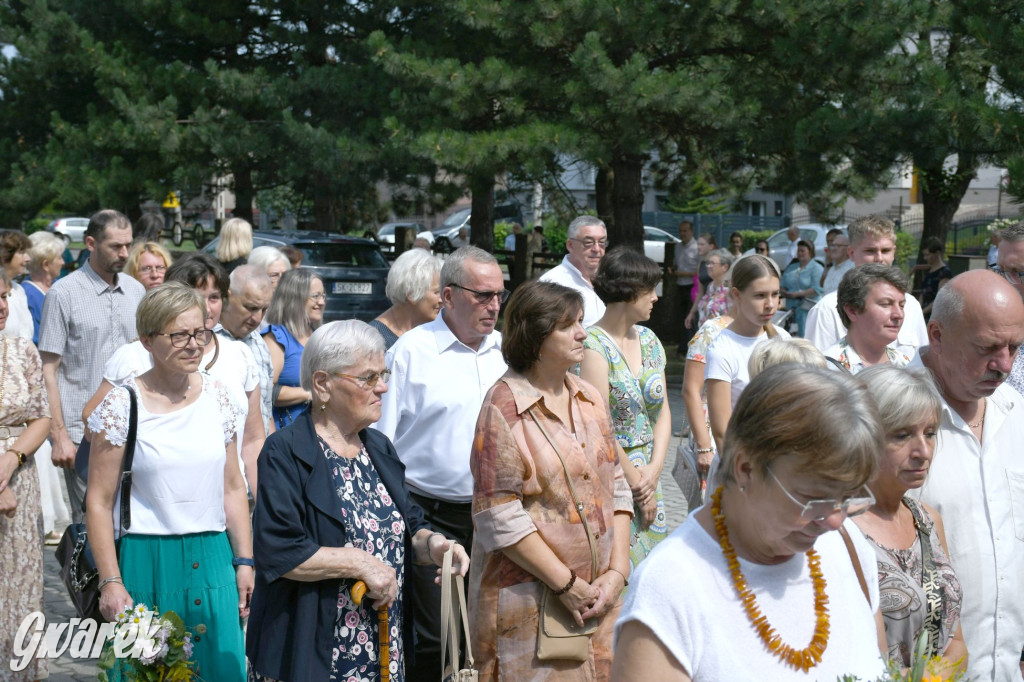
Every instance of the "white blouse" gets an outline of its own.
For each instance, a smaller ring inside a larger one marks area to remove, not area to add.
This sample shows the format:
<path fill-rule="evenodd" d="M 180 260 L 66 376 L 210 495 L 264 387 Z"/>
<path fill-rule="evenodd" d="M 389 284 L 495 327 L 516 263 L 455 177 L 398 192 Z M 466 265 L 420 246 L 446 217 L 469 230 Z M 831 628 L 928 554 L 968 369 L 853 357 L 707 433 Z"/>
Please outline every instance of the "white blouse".
<path fill-rule="evenodd" d="M 215 379 L 204 375 L 201 394 L 193 403 L 170 413 L 153 414 L 146 410 L 142 400 L 138 400 L 138 422 L 136 446 L 132 469 L 131 511 L 131 534 L 174 535 L 225 530 L 224 487 L 227 443 L 231 442 L 242 419 L 241 409 L 232 399 L 227 389 Z M 103 434 L 113 446 L 124 446 L 127 436 L 130 403 L 126 387 L 115 387 L 89 418 L 88 427 L 93 434 Z M 112 518 L 116 538 L 120 535 L 120 495 L 117 495 Z M 138 392 L 134 378 L 129 378 L 125 385 Z"/>

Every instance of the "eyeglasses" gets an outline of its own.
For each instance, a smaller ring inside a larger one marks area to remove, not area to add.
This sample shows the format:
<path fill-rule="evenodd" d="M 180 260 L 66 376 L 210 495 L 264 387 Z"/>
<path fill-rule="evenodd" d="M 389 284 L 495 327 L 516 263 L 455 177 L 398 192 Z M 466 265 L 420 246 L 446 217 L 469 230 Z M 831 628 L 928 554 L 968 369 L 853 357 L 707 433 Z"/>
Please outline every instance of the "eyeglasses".
<path fill-rule="evenodd" d="M 456 284 L 450 284 L 450 286 L 466 291 L 472 294 L 477 304 L 482 305 L 486 305 L 490 303 L 493 298 L 497 297 L 500 303 L 504 303 L 508 298 L 510 294 L 509 290 L 494 291 L 488 292 L 476 290 Z"/>
<path fill-rule="evenodd" d="M 868 486 L 862 486 L 860 493 L 866 493 L 866 495 L 858 495 L 841 500 L 829 499 L 811 500 L 805 503 L 798 500 L 788 491 L 772 471 L 768 467 L 768 473 L 788 498 L 795 504 L 801 507 L 801 518 L 810 521 L 821 521 L 839 509 L 846 517 L 852 517 L 865 513 L 876 501 Z"/>
<path fill-rule="evenodd" d="M 312 294 L 308 296 L 309 299 L 315 301 L 326 301 L 326 294 L 322 292 L 318 293 Z"/>
<path fill-rule="evenodd" d="M 1024 271 L 1008 271 L 1004 270 L 997 265 L 992 267 L 993 272 L 1002 276 L 1012 285 L 1018 286 L 1024 283 Z"/>
<path fill-rule="evenodd" d="M 173 347 L 179 348 L 183 348 L 187 346 L 190 339 L 195 340 L 196 344 L 201 347 L 208 345 L 213 338 L 214 332 L 208 329 L 204 329 L 193 333 L 184 332 L 162 333 L 157 333 L 156 336 L 165 336 L 169 337 Z"/>
<path fill-rule="evenodd" d="M 590 250 L 596 246 L 602 249 L 606 249 L 608 245 L 608 239 L 602 239 L 598 240 L 592 239 L 586 239 L 582 240 L 574 238 L 570 238 L 571 241 L 575 241 L 581 244 L 586 250 Z"/>
<path fill-rule="evenodd" d="M 137 274 L 148 275 L 152 273 L 162 274 L 166 272 L 166 266 L 145 266 L 137 269 Z"/>
<path fill-rule="evenodd" d="M 360 381 L 364 388 L 372 389 L 377 385 L 378 381 L 382 381 L 386 384 L 389 380 L 392 373 L 389 369 L 385 369 L 378 372 L 373 372 L 365 376 L 359 376 L 335 372 L 331 372 L 334 376 L 348 378 Z"/>

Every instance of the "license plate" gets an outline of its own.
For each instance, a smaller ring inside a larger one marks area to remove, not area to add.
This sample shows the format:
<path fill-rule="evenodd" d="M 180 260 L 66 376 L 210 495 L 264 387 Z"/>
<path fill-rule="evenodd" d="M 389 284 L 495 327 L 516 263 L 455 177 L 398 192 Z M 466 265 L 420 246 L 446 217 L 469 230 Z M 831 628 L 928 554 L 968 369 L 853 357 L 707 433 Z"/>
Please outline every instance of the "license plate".
<path fill-rule="evenodd" d="M 345 294 L 368 295 L 372 293 L 372 282 L 333 282 L 333 294 Z"/>

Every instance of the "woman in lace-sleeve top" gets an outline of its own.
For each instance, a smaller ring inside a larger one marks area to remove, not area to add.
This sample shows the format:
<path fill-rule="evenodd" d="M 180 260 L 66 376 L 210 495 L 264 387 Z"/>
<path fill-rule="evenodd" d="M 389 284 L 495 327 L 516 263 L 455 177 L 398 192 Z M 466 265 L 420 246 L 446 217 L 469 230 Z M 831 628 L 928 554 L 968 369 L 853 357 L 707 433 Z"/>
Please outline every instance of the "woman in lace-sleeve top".
<path fill-rule="evenodd" d="M 246 618 L 254 581 L 251 538 L 245 485 L 237 462 L 235 436 L 241 412 L 221 383 L 198 372 L 204 346 L 212 341 L 212 332 L 204 327 L 205 309 L 202 297 L 191 287 L 172 282 L 150 289 L 138 307 L 137 328 L 140 339 L 153 358 L 153 368 L 109 392 L 87 422 L 93 437 L 87 504 L 87 527 L 101 582 L 101 612 L 108 619 L 137 602 L 162 611 L 175 611 L 194 634 L 194 657 L 200 677 L 221 682 L 245 679 L 241 618 Z M 121 527 L 119 483 L 129 424 L 130 390 L 137 397 L 138 415 L 130 497 L 130 527 Z"/>

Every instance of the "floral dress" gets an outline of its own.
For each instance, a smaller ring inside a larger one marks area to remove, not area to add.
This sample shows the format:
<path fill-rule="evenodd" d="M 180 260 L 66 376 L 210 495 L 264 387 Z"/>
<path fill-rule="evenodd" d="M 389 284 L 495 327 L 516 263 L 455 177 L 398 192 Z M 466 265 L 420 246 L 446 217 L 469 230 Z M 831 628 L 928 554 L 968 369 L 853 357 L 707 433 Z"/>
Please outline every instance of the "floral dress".
<path fill-rule="evenodd" d="M 729 288 L 723 285 L 717 285 L 712 281 L 708 286 L 706 293 L 702 296 L 698 303 L 698 328 L 704 324 L 707 320 L 719 317 L 728 312 L 730 305 L 729 292 Z"/>
<path fill-rule="evenodd" d="M 14 471 L 9 484 L 18 502 L 13 518 L 0 514 L 0 628 L 0 680 L 36 680 L 47 676 L 46 658 L 31 658 L 25 671 L 13 672 L 8 664 L 14 657 L 16 633 L 29 613 L 43 610 L 43 553 L 39 479 L 36 469 L 36 457 L 30 453 L 26 463 Z M 42 375 L 42 365 L 35 347 L 27 339 L 16 337 L 0 339 L 6 363 L 0 372 L 0 426 L 20 426 L 31 420 L 50 417 Z M 0 438 L 0 447 L 5 449 L 14 443 L 18 436 Z"/>
<path fill-rule="evenodd" d="M 404 661 L 402 635 L 402 587 L 404 580 L 405 522 L 374 467 L 365 449 L 352 459 L 338 456 L 323 440 L 319 439 L 330 466 L 348 536 L 345 546 L 363 549 L 395 568 L 398 584 L 398 597 L 388 610 L 388 623 L 390 631 L 390 677 L 393 682 L 404 681 Z M 368 599 L 359 607 L 351 601 L 350 590 L 354 581 L 344 580 L 338 596 L 338 615 L 335 626 L 330 680 L 342 682 L 372 682 L 380 679 L 380 661 L 378 615 Z"/>
<path fill-rule="evenodd" d="M 616 439 L 635 467 L 650 464 L 654 448 L 654 428 L 665 400 L 664 376 L 666 357 L 661 343 L 653 331 L 638 325 L 633 328 L 638 332 L 641 348 L 641 367 L 638 375 L 634 375 L 618 347 L 602 328 L 591 326 L 583 346 L 602 355 L 609 364 L 610 405 L 612 425 Z M 646 529 L 642 528 L 642 515 L 636 510 L 631 525 L 630 560 L 634 568 L 667 534 L 666 516 L 660 483 L 656 489 L 657 513 L 653 522 Z"/>

